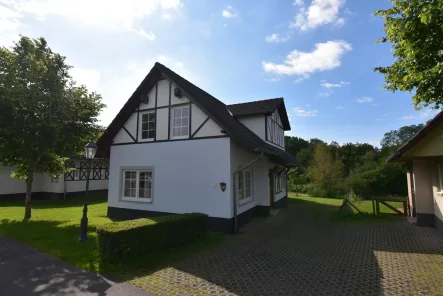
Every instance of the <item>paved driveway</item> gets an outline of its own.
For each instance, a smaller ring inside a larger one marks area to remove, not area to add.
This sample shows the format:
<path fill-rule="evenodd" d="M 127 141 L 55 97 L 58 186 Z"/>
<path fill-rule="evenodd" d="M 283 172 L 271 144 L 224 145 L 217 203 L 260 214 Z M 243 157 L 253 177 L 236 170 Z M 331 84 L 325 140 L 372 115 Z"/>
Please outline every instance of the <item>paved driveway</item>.
<path fill-rule="evenodd" d="M 249 225 L 249 230 L 242 234 L 228 237 L 218 249 L 211 250 L 159 271 L 134 278 L 131 282 L 156 295 L 353 295 L 443 295 L 443 236 L 433 228 L 419 227 L 410 224 L 404 220 L 395 221 L 348 223 L 333 223 L 327 218 L 328 206 L 318 205 L 323 208 L 325 215 L 319 214 L 318 208 L 314 213 L 306 204 L 296 204 L 282 211 L 275 217 L 260 222 L 256 221 Z"/>
<path fill-rule="evenodd" d="M 149 296 L 149 294 L 134 286 L 129 284 L 110 280 L 94 273 L 80 270 L 61 260 L 36 250 L 31 247 L 1 236 L 0 237 L 0 295 L 11 296 L 30 296 L 34 295 L 43 296 L 57 295 L 94 296 L 115 296 L 119 295 L 136 296 Z"/>

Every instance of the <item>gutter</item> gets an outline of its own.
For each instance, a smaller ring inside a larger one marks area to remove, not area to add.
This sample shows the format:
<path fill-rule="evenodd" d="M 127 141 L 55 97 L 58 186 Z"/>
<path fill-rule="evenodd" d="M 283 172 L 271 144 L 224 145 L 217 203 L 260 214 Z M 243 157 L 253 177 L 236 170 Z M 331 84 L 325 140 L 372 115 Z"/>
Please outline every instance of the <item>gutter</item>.
<path fill-rule="evenodd" d="M 236 179 L 236 175 L 237 175 L 242 171 L 254 164 L 258 161 L 263 158 L 264 154 L 259 148 L 254 149 L 255 152 L 261 152 L 260 156 L 256 159 L 247 164 L 239 169 L 233 173 L 233 200 L 234 220 L 234 232 L 235 234 L 238 230 L 238 225 L 237 210 L 238 203 L 237 198 Z"/>

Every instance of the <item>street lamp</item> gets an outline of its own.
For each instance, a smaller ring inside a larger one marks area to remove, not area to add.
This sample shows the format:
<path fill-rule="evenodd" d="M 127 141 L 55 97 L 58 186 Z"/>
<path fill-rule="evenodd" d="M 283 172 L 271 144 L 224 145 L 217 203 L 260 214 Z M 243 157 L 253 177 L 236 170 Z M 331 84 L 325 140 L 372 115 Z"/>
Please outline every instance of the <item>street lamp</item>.
<path fill-rule="evenodd" d="M 93 142 L 93 138 L 91 137 L 89 142 L 85 146 L 85 155 L 88 162 L 87 171 L 86 187 L 85 194 L 85 198 L 83 210 L 83 215 L 81 220 L 80 231 L 79 242 L 83 242 L 87 240 L 87 228 L 88 224 L 87 211 L 87 202 L 89 186 L 90 173 L 91 169 L 91 165 L 92 161 L 95 156 L 98 146 Z"/>

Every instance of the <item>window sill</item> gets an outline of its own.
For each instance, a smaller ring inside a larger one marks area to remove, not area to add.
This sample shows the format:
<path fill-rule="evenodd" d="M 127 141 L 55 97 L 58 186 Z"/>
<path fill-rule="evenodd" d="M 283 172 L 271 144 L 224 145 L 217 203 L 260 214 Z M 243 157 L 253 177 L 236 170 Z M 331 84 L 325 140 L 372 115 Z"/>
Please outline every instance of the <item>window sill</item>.
<path fill-rule="evenodd" d="M 152 203 L 152 198 L 140 198 L 126 197 L 122 197 L 122 199 L 120 200 L 125 201 L 135 202 L 146 203 Z"/>
<path fill-rule="evenodd" d="M 249 203 L 253 201 L 254 200 L 253 197 L 251 197 L 249 198 L 243 199 L 238 201 L 238 204 L 241 206 Z"/>
<path fill-rule="evenodd" d="M 154 138 L 142 139 L 140 137 L 139 142 L 153 142 L 154 140 Z"/>
<path fill-rule="evenodd" d="M 187 136 L 173 136 L 172 135 L 171 140 L 184 139 L 189 139 L 189 135 L 185 135 Z"/>

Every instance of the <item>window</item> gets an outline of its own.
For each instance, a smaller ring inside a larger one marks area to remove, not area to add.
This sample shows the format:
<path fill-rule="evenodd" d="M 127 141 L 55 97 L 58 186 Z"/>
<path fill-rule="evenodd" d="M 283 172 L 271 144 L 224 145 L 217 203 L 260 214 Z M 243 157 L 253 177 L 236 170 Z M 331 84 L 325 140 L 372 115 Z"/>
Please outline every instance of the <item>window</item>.
<path fill-rule="evenodd" d="M 141 125 L 141 139 L 154 139 L 155 137 L 155 112 L 150 112 L 152 113 L 148 113 L 142 114 Z"/>
<path fill-rule="evenodd" d="M 172 127 L 173 125 L 173 137 L 187 137 L 189 134 L 189 107 L 186 107 L 182 108 L 177 108 L 172 110 L 173 114 L 172 118 L 173 122 Z"/>
<path fill-rule="evenodd" d="M 144 202 L 148 202 L 152 200 L 152 170 L 148 169 L 142 170 L 123 170 L 123 186 L 122 199 L 125 200 L 139 201 Z"/>
<path fill-rule="evenodd" d="M 239 171 L 238 180 L 238 197 L 239 203 L 245 202 L 250 200 L 253 198 L 252 189 L 252 172 L 249 170 L 245 170 L 240 172 Z"/>
<path fill-rule="evenodd" d="M 438 176 L 439 184 L 439 189 L 437 193 L 437 194 L 442 195 L 443 195 L 443 181 L 442 176 L 443 178 L 442 171 L 441 163 L 437 163 Z"/>
<path fill-rule="evenodd" d="M 282 173 L 278 174 L 279 175 L 275 174 L 275 193 L 279 193 L 283 191 L 286 191 L 286 174 Z"/>

